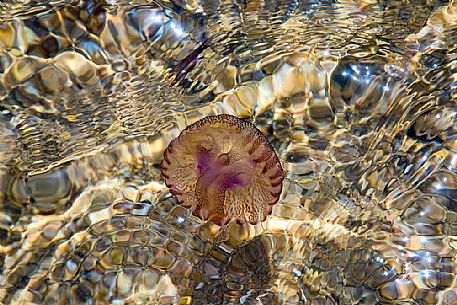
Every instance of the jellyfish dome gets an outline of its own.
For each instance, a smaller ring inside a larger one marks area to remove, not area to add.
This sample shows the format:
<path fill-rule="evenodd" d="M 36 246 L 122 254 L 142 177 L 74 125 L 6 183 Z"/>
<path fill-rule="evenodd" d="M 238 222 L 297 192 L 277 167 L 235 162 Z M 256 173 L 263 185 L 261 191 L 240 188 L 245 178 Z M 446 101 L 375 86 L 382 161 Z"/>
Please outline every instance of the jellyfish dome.
<path fill-rule="evenodd" d="M 225 114 L 206 117 L 185 128 L 178 137 L 171 142 L 164 152 L 164 159 L 161 165 L 161 170 L 170 192 L 178 198 L 181 205 L 191 209 L 193 214 L 203 220 L 209 220 L 221 226 L 231 222 L 242 223 L 246 221 L 255 224 L 265 220 L 272 210 L 273 205 L 277 203 L 282 190 L 282 183 L 284 176 L 280 162 L 273 148 L 264 135 L 251 123 L 230 115 Z"/>

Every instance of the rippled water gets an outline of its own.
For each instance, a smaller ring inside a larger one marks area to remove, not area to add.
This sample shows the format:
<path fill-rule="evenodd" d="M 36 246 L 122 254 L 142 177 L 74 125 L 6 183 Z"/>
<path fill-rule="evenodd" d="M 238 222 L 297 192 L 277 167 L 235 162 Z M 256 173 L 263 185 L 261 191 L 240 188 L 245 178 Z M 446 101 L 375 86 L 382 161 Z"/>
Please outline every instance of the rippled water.
<path fill-rule="evenodd" d="M 457 1 L 279 1 L 176 0 L 84 1 L 4 0 L 0 8 L 0 304 L 457 304 Z M 159 167 L 165 147 L 184 127 L 206 116 L 227 113 L 251 121 L 267 136 L 279 155 L 286 175 L 281 198 L 266 222 L 248 227 L 231 224 L 225 233 L 211 222 L 202 222 L 179 204 L 164 185 Z"/>

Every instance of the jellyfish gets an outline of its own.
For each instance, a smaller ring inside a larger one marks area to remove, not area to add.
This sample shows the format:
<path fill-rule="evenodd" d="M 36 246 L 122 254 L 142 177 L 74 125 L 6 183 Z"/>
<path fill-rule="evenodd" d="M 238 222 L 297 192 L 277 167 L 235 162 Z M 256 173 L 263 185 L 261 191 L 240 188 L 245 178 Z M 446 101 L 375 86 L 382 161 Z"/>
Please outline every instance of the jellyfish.
<path fill-rule="evenodd" d="M 192 214 L 203 220 L 208 220 L 220 226 L 224 226 L 231 222 L 256 224 L 265 220 L 280 197 L 284 175 L 280 162 L 273 148 L 264 135 L 251 123 L 230 115 L 223 114 L 214 116 L 208 116 L 188 126 L 181 133 L 178 137 L 172 140 L 164 152 L 164 159 L 161 164 L 161 172 L 171 193 L 177 197 L 181 205 L 192 210 Z"/>

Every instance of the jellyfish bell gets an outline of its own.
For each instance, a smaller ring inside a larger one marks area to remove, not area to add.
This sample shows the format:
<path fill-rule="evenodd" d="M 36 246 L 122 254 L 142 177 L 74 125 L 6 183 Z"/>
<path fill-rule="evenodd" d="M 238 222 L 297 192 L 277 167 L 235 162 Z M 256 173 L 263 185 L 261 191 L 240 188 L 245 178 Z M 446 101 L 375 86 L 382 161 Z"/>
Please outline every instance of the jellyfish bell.
<path fill-rule="evenodd" d="M 184 207 L 191 208 L 193 214 L 203 220 L 209 220 L 222 227 L 230 222 L 257 224 L 265 219 L 271 213 L 273 205 L 277 203 L 282 190 L 283 170 L 277 155 L 265 136 L 252 124 L 231 115 L 224 114 L 206 117 L 190 125 L 182 131 L 180 135 L 169 144 L 164 153 L 164 159 L 161 165 L 161 171 L 170 190 Z"/>

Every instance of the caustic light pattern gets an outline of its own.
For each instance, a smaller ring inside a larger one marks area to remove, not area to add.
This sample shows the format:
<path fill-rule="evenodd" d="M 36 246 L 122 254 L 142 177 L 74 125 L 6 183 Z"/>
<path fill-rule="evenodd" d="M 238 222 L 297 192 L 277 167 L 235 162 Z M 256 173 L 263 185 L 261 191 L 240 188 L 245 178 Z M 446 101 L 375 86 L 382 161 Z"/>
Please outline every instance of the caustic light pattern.
<path fill-rule="evenodd" d="M 400 0 L 248 0 L 0 0 L 0 304 L 11 305 L 310 305 L 457 305 L 457 0 L 404 1 Z"/>

